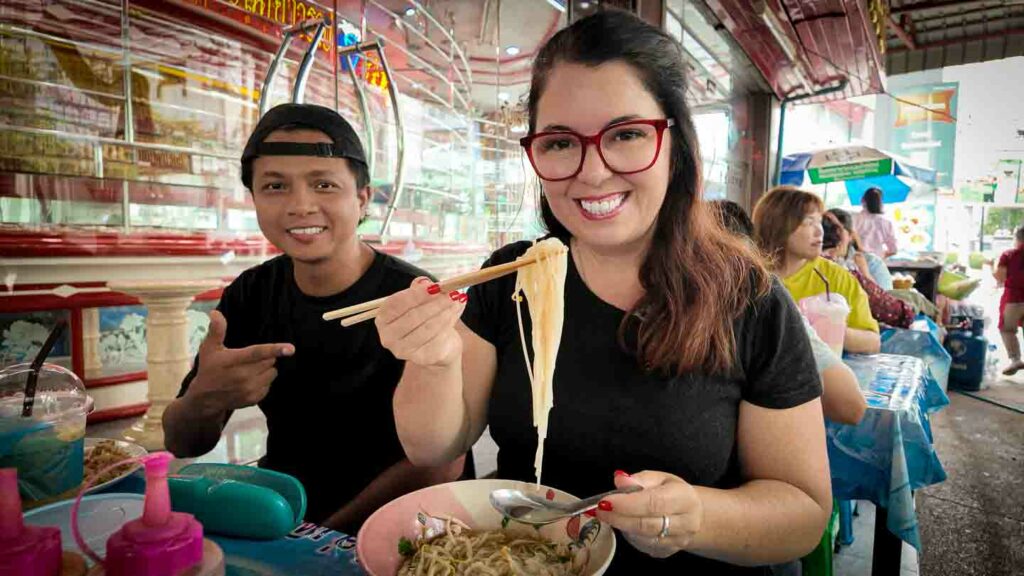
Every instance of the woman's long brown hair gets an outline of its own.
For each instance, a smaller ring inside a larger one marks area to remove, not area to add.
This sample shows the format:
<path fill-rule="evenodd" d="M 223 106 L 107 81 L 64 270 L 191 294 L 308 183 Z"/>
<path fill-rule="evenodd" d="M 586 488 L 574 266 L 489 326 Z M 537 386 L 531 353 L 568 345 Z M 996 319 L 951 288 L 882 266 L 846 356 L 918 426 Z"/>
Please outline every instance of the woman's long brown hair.
<path fill-rule="evenodd" d="M 638 73 L 648 91 L 654 96 L 667 116 L 676 120 L 671 147 L 671 174 L 668 190 L 656 220 L 652 243 L 640 270 L 640 281 L 645 293 L 632 311 L 641 319 L 634 348 L 640 364 L 649 370 L 676 375 L 695 370 L 707 373 L 727 373 L 737 364 L 734 322 L 753 301 L 765 295 L 770 287 L 770 275 L 753 247 L 726 231 L 701 197 L 701 177 L 698 144 L 692 118 L 684 98 L 686 87 L 684 61 L 680 45 L 670 36 L 629 13 L 617 10 L 606 10 L 583 19 L 557 33 L 541 50 L 534 64 L 529 104 L 531 134 L 536 128 L 537 105 L 551 70 L 559 61 L 595 66 L 611 61 L 624 61 Z M 572 234 L 557 220 L 542 196 L 540 211 L 550 233 L 568 242 Z M 627 314 L 620 328 L 620 341 L 625 346 L 630 319 L 634 314 Z"/>

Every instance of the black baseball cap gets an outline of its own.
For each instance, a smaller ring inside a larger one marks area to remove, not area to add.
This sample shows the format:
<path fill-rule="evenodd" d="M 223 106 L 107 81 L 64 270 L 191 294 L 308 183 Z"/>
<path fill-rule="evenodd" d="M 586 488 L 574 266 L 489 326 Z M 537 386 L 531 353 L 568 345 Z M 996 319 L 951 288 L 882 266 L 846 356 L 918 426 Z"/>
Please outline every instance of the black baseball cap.
<path fill-rule="evenodd" d="M 242 181 L 246 188 L 252 190 L 252 161 L 259 156 L 308 156 L 342 158 L 361 163 L 365 168 L 367 164 L 365 152 L 357 134 L 350 124 L 334 110 L 319 105 L 307 104 L 286 103 L 274 107 L 262 117 L 250 136 L 241 157 Z M 333 143 L 262 142 L 268 135 L 282 127 L 298 125 L 325 133 Z"/>

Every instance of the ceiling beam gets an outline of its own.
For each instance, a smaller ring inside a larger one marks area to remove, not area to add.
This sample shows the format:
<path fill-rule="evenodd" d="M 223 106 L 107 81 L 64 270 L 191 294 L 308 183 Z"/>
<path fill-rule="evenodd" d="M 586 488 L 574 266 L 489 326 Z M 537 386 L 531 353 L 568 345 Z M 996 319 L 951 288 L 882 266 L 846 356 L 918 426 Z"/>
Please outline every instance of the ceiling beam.
<path fill-rule="evenodd" d="M 962 21 L 965 17 L 981 13 L 991 12 L 995 10 L 1002 10 L 1012 17 L 1024 16 L 1024 3 L 1020 4 L 1009 4 L 1004 6 L 992 7 L 984 7 L 960 11 L 953 14 L 948 14 L 924 17 L 918 17 L 914 19 L 915 25 L 919 26 L 925 23 L 943 20 L 949 20 L 958 23 L 957 20 Z"/>
<path fill-rule="evenodd" d="M 1017 16 L 992 20 L 979 20 L 945 27 L 937 26 L 926 28 L 918 27 L 915 22 L 913 37 L 919 43 L 930 43 L 935 37 L 941 40 L 950 39 L 955 40 L 959 37 L 952 37 L 949 33 L 959 31 L 962 36 L 968 30 L 973 30 L 975 34 L 987 34 L 993 36 L 998 36 L 1006 32 L 1012 35 L 1012 30 L 1020 27 L 1021 21 Z"/>
<path fill-rule="evenodd" d="M 896 21 L 894 16 L 890 16 L 888 19 L 888 25 L 895 33 L 907 48 L 911 50 L 916 50 L 918 47 L 913 37 L 901 24 Z"/>
<path fill-rule="evenodd" d="M 1024 28 L 1018 28 L 992 33 L 988 33 L 941 40 L 917 45 L 917 50 L 927 50 L 927 49 L 981 41 L 991 40 L 1003 38 L 1007 42 L 1009 36 L 1019 35 L 1024 34 Z M 892 47 L 888 52 L 903 52 L 909 50 L 905 47 Z"/>
<path fill-rule="evenodd" d="M 991 0 L 932 0 L 934 1 L 919 2 L 912 4 L 905 4 L 901 6 L 892 8 L 890 14 L 896 16 L 906 13 L 916 12 L 922 10 L 926 10 L 977 4 Z M 992 6 L 992 8 L 998 8 L 1001 6 Z"/>

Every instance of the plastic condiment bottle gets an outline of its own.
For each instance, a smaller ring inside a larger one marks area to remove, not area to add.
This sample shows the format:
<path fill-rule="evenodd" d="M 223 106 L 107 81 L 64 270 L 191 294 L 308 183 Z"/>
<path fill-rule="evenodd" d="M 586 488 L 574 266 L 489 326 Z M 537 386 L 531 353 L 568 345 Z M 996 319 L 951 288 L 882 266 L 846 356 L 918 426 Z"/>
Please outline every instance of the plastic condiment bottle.
<path fill-rule="evenodd" d="M 158 452 L 141 458 L 145 467 L 146 485 L 143 516 L 126 524 L 107 541 L 107 555 L 103 566 L 93 570 L 89 575 L 126 576 L 222 576 L 225 570 L 223 553 L 216 544 L 203 538 L 203 527 L 191 514 L 172 512 L 167 480 L 168 466 L 172 456 L 166 452 Z"/>
<path fill-rule="evenodd" d="M 0 472 L 0 576 L 78 576 L 85 573 L 85 565 L 80 556 L 70 552 L 64 553 L 62 549 L 60 529 L 56 527 L 24 526 L 17 480 L 17 470 L 13 468 L 2 468 Z"/>

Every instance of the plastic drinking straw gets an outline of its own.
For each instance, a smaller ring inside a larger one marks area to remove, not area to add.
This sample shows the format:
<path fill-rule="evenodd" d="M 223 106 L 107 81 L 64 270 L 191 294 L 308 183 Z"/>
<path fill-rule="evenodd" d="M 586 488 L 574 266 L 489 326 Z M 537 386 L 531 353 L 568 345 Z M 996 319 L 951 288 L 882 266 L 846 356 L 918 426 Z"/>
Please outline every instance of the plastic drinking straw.
<path fill-rule="evenodd" d="M 829 282 L 825 276 L 816 268 L 812 268 L 822 281 L 825 286 L 826 295 L 826 299 L 829 303 L 831 301 L 831 297 L 830 286 Z"/>
<path fill-rule="evenodd" d="M 30 366 L 30 371 L 28 375 L 25 388 L 22 415 L 24 417 L 31 417 L 33 408 L 35 394 L 39 372 L 46 358 L 52 350 L 55 345 L 57 340 L 62 334 L 67 322 L 62 317 L 54 326 Z"/>

